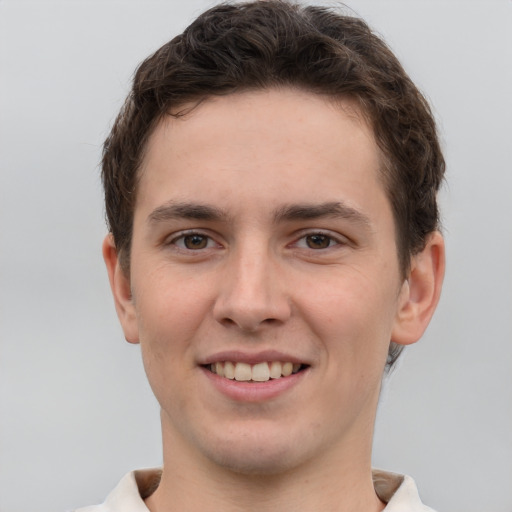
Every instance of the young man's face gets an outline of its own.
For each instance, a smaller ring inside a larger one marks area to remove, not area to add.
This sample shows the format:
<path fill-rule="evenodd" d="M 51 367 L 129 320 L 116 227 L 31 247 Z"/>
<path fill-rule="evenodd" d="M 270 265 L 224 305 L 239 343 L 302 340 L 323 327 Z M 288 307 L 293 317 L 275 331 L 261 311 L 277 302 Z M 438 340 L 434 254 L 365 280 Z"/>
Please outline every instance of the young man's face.
<path fill-rule="evenodd" d="M 234 94 L 205 101 L 182 119 L 166 118 L 151 136 L 142 169 L 134 220 L 130 275 L 125 282 L 119 267 L 114 278 L 120 316 L 127 340 L 141 343 L 145 367 L 152 387 L 161 406 L 164 441 L 176 454 L 186 454 L 189 460 L 217 464 L 240 472 L 270 473 L 342 456 L 347 460 L 370 450 L 374 416 L 388 347 L 410 290 L 400 277 L 392 212 L 380 178 L 378 149 L 371 131 L 348 102 L 338 105 L 312 94 L 289 89 Z"/>

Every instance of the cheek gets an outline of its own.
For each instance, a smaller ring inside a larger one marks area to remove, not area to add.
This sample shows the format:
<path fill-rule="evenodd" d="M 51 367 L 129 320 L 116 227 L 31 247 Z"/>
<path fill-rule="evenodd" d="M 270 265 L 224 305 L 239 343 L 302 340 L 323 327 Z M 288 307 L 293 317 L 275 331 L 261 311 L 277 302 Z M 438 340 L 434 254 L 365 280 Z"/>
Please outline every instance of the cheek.
<path fill-rule="evenodd" d="M 207 291 L 212 288 L 207 279 L 186 275 L 166 265 L 162 265 L 144 276 L 134 289 L 136 290 L 136 307 L 141 339 L 141 343 L 146 340 L 158 345 L 173 345 L 188 340 L 196 330 L 207 314 L 211 300 Z M 149 263 L 147 268 L 151 268 Z"/>
<path fill-rule="evenodd" d="M 187 406 L 185 398 L 191 391 L 193 384 L 193 372 L 196 368 L 193 352 L 195 339 L 206 314 L 206 309 L 196 293 L 183 283 L 175 280 L 154 279 L 149 275 L 136 298 L 136 306 L 141 350 L 144 367 L 151 387 L 162 408 L 178 411 L 182 410 Z M 172 394 L 172 402 L 168 401 Z"/>
<path fill-rule="evenodd" d="M 330 279 L 328 286 L 317 287 L 317 293 L 309 295 L 308 303 L 303 303 L 301 309 L 306 320 L 314 332 L 316 337 L 327 349 L 328 354 L 338 354 L 337 360 L 341 366 L 350 360 L 358 361 L 362 359 L 366 361 L 376 360 L 380 366 L 380 360 L 386 356 L 396 309 L 396 296 L 389 291 L 395 288 L 391 286 L 388 279 L 376 280 L 356 271 L 345 273 L 337 279 Z M 301 295 L 305 297 L 304 290 Z"/>
<path fill-rule="evenodd" d="M 207 299 L 202 299 L 197 286 L 192 280 L 164 279 L 166 272 L 154 272 L 143 280 L 137 289 L 136 308 L 140 343 L 144 367 L 154 393 L 161 405 L 166 399 L 169 389 L 174 389 L 175 407 L 182 407 L 180 389 L 191 385 L 193 379 L 191 379 L 195 364 L 193 352 L 194 345 L 193 341 L 197 336 L 208 310 Z"/>

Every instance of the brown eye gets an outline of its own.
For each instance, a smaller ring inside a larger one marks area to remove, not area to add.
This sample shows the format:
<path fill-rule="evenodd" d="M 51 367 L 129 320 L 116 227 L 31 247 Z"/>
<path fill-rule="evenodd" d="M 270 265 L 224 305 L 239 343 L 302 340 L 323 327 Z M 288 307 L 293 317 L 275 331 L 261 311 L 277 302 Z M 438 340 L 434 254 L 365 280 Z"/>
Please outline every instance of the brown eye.
<path fill-rule="evenodd" d="M 185 248 L 192 250 L 197 250 L 206 248 L 208 244 L 208 237 L 202 235 L 196 234 L 188 235 L 183 237 L 183 244 Z"/>
<path fill-rule="evenodd" d="M 306 236 L 306 243 L 308 248 L 315 249 L 324 249 L 329 247 L 331 243 L 331 239 L 329 236 L 321 234 L 315 234 Z"/>

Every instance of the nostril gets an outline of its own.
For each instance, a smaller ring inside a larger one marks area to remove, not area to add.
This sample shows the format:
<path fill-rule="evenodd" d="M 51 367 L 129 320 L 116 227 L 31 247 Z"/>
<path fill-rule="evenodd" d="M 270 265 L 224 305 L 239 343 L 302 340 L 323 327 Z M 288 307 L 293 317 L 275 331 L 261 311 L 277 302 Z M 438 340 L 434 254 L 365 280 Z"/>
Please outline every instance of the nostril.
<path fill-rule="evenodd" d="M 227 327 L 235 325 L 243 331 L 254 332 L 264 326 L 273 326 L 287 321 L 291 315 L 291 307 L 287 295 L 280 290 L 274 289 L 277 285 L 270 286 L 268 282 L 269 278 L 261 275 L 258 280 L 259 285 L 254 283 L 256 276 L 252 275 L 243 280 L 236 279 L 236 284 L 232 284 L 236 277 L 227 278 L 213 306 L 213 316 L 221 324 Z"/>
<path fill-rule="evenodd" d="M 274 318 L 269 318 L 261 320 L 256 317 L 243 316 L 239 316 L 235 319 L 229 317 L 225 317 L 219 320 L 220 323 L 226 327 L 238 327 L 239 329 L 248 333 L 254 333 L 261 329 L 262 327 L 267 326 L 272 326 L 278 324 L 280 321 Z"/>
<path fill-rule="evenodd" d="M 236 325 L 236 322 L 232 319 L 227 317 L 225 318 L 220 319 L 220 323 L 222 324 L 229 325 Z"/>

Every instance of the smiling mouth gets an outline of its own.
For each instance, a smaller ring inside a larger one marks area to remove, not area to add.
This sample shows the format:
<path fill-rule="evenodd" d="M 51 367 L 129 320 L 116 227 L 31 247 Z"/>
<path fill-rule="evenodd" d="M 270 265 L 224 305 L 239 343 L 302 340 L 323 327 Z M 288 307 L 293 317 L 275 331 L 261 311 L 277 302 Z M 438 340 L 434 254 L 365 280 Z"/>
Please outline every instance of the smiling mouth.
<path fill-rule="evenodd" d="M 302 371 L 307 368 L 307 365 L 298 363 L 274 361 L 270 362 L 262 362 L 255 364 L 250 364 L 239 362 L 224 361 L 205 365 L 203 366 L 213 373 L 221 377 L 236 381 L 253 382 L 266 382 L 272 379 L 280 379 Z"/>

